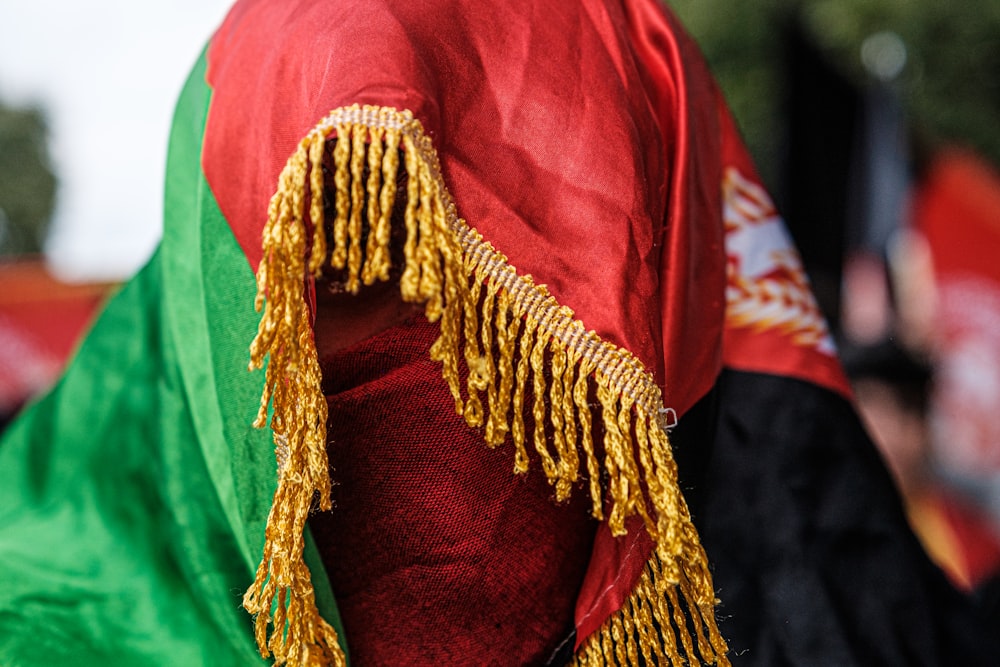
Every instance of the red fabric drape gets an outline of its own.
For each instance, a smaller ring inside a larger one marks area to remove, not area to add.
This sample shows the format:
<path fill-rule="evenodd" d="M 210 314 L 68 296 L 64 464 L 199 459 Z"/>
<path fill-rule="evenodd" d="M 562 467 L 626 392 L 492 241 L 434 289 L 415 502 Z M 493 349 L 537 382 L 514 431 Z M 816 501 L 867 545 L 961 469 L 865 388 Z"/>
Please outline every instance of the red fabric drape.
<path fill-rule="evenodd" d="M 587 564 L 596 521 L 589 517 L 589 498 L 577 492 L 568 503 L 555 505 L 552 489 L 537 470 L 522 476 L 512 475 L 510 449 L 486 449 L 481 435 L 455 413 L 453 401 L 428 353 L 438 329 L 419 316 L 321 360 L 329 403 L 328 450 L 335 467 L 334 510 L 312 516 L 310 523 L 336 594 L 352 656 L 357 665 L 479 664 L 543 664 L 572 631 L 574 605 Z"/>
<path fill-rule="evenodd" d="M 238 3 L 211 42 L 208 77 L 213 90 L 202 165 L 221 209 L 253 266 L 260 260 L 260 233 L 279 172 L 298 140 L 332 109 L 357 103 L 410 109 L 431 135 L 460 216 L 509 258 L 515 269 L 543 284 L 591 330 L 638 356 L 663 388 L 666 405 L 681 415 L 712 386 L 721 362 L 725 267 L 719 194 L 721 152 L 717 92 L 694 46 L 658 2 L 589 0 L 572 3 L 438 1 L 434 2 L 284 3 L 249 0 Z M 630 591 L 652 549 L 649 538 L 635 526 L 625 540 L 616 540 L 602 527 L 577 612 L 580 639 L 596 629 Z"/>

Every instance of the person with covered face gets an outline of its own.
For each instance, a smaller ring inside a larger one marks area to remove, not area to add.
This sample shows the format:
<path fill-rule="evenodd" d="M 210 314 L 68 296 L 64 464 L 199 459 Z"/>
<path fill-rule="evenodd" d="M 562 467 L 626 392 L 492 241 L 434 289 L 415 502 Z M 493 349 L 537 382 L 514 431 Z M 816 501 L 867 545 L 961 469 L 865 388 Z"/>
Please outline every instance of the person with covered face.
<path fill-rule="evenodd" d="M 170 144 L 163 241 L 151 261 L 108 306 L 58 387 L 23 416 L 0 448 L 0 664 L 361 664 L 941 664 L 945 656 L 976 660 L 983 645 L 961 603 L 926 561 L 905 527 L 899 504 L 849 405 L 847 385 L 791 244 L 702 59 L 669 10 L 652 0 L 349 2 L 238 1 L 197 63 L 179 101 Z"/>

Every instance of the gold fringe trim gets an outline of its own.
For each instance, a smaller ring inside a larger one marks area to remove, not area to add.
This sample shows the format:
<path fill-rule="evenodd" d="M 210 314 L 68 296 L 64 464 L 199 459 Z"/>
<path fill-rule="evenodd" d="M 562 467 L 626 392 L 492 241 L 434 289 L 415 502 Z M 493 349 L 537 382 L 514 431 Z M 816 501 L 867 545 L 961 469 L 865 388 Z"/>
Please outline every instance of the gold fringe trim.
<path fill-rule="evenodd" d="M 258 271 L 257 309 L 264 312 L 251 351 L 251 368 L 261 368 L 270 355 L 256 427 L 266 424 L 268 405 L 273 401 L 272 426 L 279 464 L 278 487 L 267 523 L 264 556 L 243 605 L 256 616 L 256 639 L 263 654 L 273 653 L 278 664 L 344 664 L 335 633 L 319 615 L 302 553 L 305 521 L 317 495 L 319 510 L 330 508 L 330 479 L 325 443 L 326 407 L 303 287 L 310 276 L 319 277 L 327 251 L 327 225 L 323 219 L 323 157 L 325 142 L 334 136 L 335 219 L 329 226 L 332 240 L 331 265 L 346 272 L 346 289 L 356 294 L 361 285 L 389 279 L 390 229 L 398 169 L 406 169 L 405 245 L 400 290 L 404 301 L 424 304 L 428 320 L 440 323 L 440 335 L 431 349 L 456 404 L 470 427 L 482 427 L 487 444 L 496 448 L 510 435 L 514 448 L 514 472 L 529 470 L 532 446 L 559 501 L 567 498 L 580 478 L 583 458 L 594 517 L 607 520 L 613 535 L 625 535 L 625 519 L 639 515 L 656 546 L 657 578 L 653 590 L 665 606 L 680 589 L 690 610 L 697 610 L 718 658 L 726 653 L 711 612 L 716 602 L 706 559 L 677 484 L 677 472 L 668 441 L 661 392 L 635 355 L 600 339 L 529 276 L 519 276 L 508 260 L 460 218 L 444 183 L 434 146 L 409 111 L 357 105 L 333 110 L 301 142 L 281 173 L 263 234 L 264 255 Z M 588 397 L 596 392 L 604 430 L 603 457 L 598 455 Z M 631 618 L 628 625 L 614 627 L 609 646 L 616 647 L 614 633 L 652 632 Z M 534 431 L 527 434 L 524 410 L 534 415 Z M 684 614 L 675 611 L 674 626 L 683 626 Z M 469 374 L 464 384 L 459 376 L 462 361 Z M 601 475 L 606 475 L 607 500 L 601 492 Z"/>
<path fill-rule="evenodd" d="M 716 628 L 713 605 L 700 605 L 693 583 L 685 577 L 676 583 L 670 581 L 658 556 L 654 553 L 628 599 L 594 634 L 584 640 L 571 662 L 574 667 L 661 665 L 689 665 L 712 664 L 729 667 L 726 644 Z"/>

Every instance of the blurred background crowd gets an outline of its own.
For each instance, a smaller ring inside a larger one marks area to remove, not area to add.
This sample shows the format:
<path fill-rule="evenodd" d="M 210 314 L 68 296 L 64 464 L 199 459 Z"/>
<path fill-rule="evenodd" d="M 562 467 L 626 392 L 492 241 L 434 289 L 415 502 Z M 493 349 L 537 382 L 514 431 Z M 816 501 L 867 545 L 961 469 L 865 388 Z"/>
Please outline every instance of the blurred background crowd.
<path fill-rule="evenodd" d="M 1000 1 L 991 0 L 673 0 L 669 1 L 702 46 L 797 243 L 819 301 L 836 334 L 862 416 L 896 480 L 915 530 L 930 554 L 958 586 L 996 605 L 1000 587 L 1000 176 Z M 87 154 L 73 156 L 67 136 L 87 135 L 96 124 L 65 114 L 47 93 L 16 94 L 4 79 L 20 65 L 0 48 L 0 424 L 5 424 L 30 397 L 51 384 L 107 294 L 149 255 L 158 233 L 158 192 L 165 152 L 170 103 L 209 28 L 221 19 L 224 1 L 189 8 L 186 2 L 169 10 L 179 29 L 165 17 L 135 16 L 111 29 L 132 34 L 142 72 L 127 69 L 125 46 L 74 26 L 41 50 L 56 52 L 59 68 L 123 68 L 115 85 L 128 98 L 151 106 L 125 105 L 95 85 L 73 92 L 83 106 L 95 104 L 113 132 Z M 141 242 L 122 245 L 121 230 L 88 231 L 66 234 L 74 219 L 124 219 L 129 234 L 140 228 Z M 10 44 L 21 21 L 33 20 L 18 7 L 0 8 L 3 42 Z M 112 195 L 83 199 L 72 194 L 103 188 Z M 149 202 L 141 208 L 117 193 L 137 193 Z M 160 114 L 157 125 L 129 124 L 151 113 Z M 150 71 L 149 57 L 173 69 Z M 101 258 L 100 248 L 119 248 L 116 257 Z M 93 254 L 82 259 L 73 255 L 85 244 Z M 121 15 L 119 4 L 103 2 L 109 12 Z M 39 20 L 47 2 L 37 2 L 34 17 Z M 43 20 L 61 25 L 56 12 Z M 94 51 L 112 54 L 95 60 Z"/>
<path fill-rule="evenodd" d="M 819 302 L 838 337 L 842 358 L 853 383 L 858 407 L 899 486 L 914 528 L 930 554 L 958 586 L 984 598 L 995 607 L 1000 556 L 1000 300 L 1000 2 L 984 0 L 765 0 L 737 3 L 720 0 L 672 0 L 675 7 L 701 43 L 797 243 Z"/>

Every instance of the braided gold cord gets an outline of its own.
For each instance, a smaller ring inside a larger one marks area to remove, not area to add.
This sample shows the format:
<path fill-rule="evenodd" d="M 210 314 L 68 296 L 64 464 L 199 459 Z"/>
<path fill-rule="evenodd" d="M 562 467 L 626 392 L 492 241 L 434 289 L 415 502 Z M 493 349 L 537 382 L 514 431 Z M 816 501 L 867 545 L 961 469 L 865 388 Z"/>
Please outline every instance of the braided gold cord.
<path fill-rule="evenodd" d="M 390 229 L 388 216 L 380 210 L 382 169 L 385 128 L 373 127 L 371 131 L 371 139 L 368 151 L 368 165 L 369 177 L 366 185 L 367 203 L 366 218 L 372 223 L 368 236 L 366 250 L 364 254 L 365 260 L 361 274 L 362 284 L 370 286 L 377 280 L 387 280 L 389 276 L 390 259 L 389 254 Z"/>
<path fill-rule="evenodd" d="M 483 408 L 478 392 L 486 387 L 483 353 L 479 350 L 479 314 L 478 305 L 482 289 L 482 281 L 485 277 L 481 268 L 477 270 L 468 259 L 465 263 L 466 271 L 472 273 L 473 277 L 467 298 L 463 300 L 464 304 L 464 359 L 468 372 L 465 405 L 463 412 L 466 422 L 472 427 L 480 427 L 483 423 Z"/>
<path fill-rule="evenodd" d="M 347 260 L 347 241 L 350 200 L 347 194 L 350 190 L 349 169 L 351 142 L 346 140 L 336 142 L 333 153 L 334 163 L 334 179 L 336 191 L 340 196 L 335 197 L 336 216 L 333 228 L 333 236 L 334 246 L 330 261 L 333 268 L 340 269 L 344 268 Z M 337 136 L 350 137 L 349 126 L 341 123 L 337 128 Z"/>
<path fill-rule="evenodd" d="M 679 586 L 664 580 L 658 557 L 654 554 L 632 592 L 619 611 L 612 615 L 595 633 L 583 640 L 573 659 L 574 667 L 593 665 L 610 665 L 633 667 L 641 665 L 668 665 L 672 666 L 710 664 L 726 667 L 730 665 L 726 654 L 728 650 L 715 625 L 712 606 L 699 607 L 687 591 L 690 587 L 685 583 Z"/>
<path fill-rule="evenodd" d="M 279 465 L 277 486 L 265 531 L 264 553 L 254 581 L 244 596 L 244 607 L 255 616 L 255 638 L 264 657 L 273 653 L 276 665 L 343 665 L 345 659 L 335 631 L 319 614 L 309 572 L 303 559 L 305 525 L 316 493 L 320 509 L 330 508 L 330 483 L 325 445 L 326 401 L 320 388 L 321 376 L 304 293 L 304 277 L 319 264 L 310 261 L 304 216 L 308 182 L 311 196 L 310 217 L 314 214 L 322 192 L 310 189 L 323 183 L 316 178 L 315 165 L 323 139 L 309 134 L 301 143 L 280 176 L 279 187 L 269 206 L 269 219 L 263 234 L 264 253 L 258 272 L 258 310 L 264 310 L 251 351 L 250 368 L 261 368 L 268 355 L 265 385 L 255 425 L 261 427 L 266 423 L 268 404 L 273 401 L 274 413 L 271 422 Z M 308 240 L 314 251 L 318 244 L 314 233 Z"/>
<path fill-rule="evenodd" d="M 531 364 L 531 354 L 534 344 L 538 321 L 529 314 L 525 318 L 525 323 L 521 338 L 520 351 L 517 368 L 513 399 L 513 417 L 512 430 L 515 453 L 514 469 L 516 473 L 524 474 L 529 468 L 529 460 L 525 444 L 526 440 L 524 418 L 524 398 L 526 387 L 528 371 Z"/>

